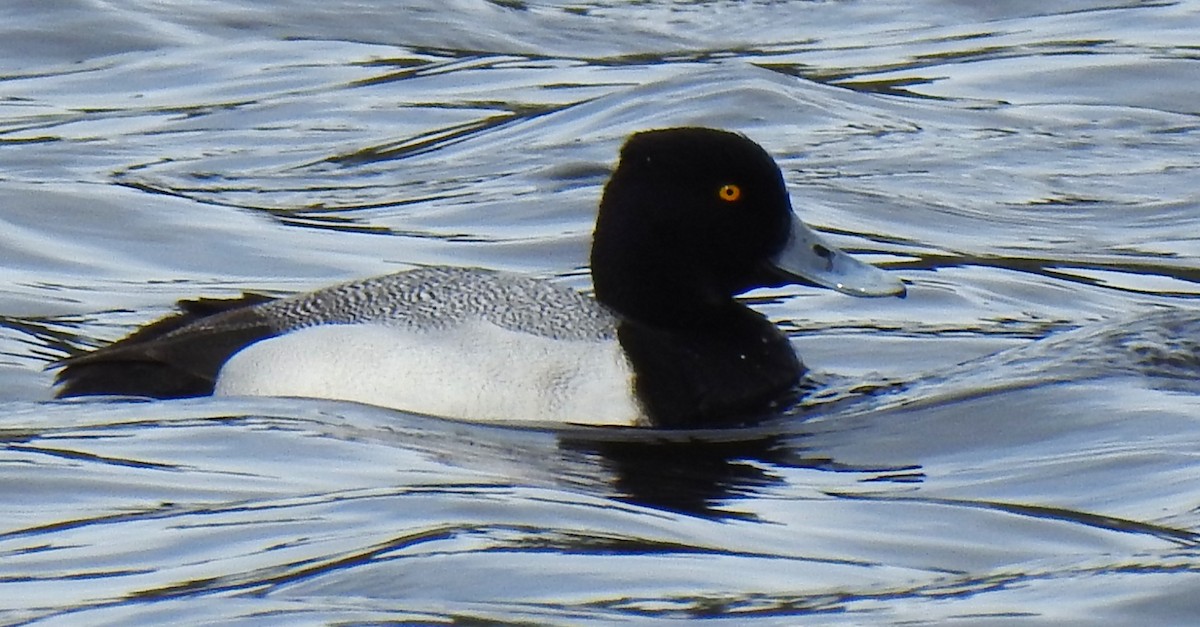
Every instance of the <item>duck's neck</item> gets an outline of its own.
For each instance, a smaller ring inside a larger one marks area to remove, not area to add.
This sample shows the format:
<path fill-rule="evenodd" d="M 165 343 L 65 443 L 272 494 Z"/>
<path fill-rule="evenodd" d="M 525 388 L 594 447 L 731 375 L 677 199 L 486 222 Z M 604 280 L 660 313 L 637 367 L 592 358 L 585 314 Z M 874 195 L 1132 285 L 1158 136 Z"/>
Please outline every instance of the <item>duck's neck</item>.
<path fill-rule="evenodd" d="M 645 237 L 635 229 L 622 229 L 611 232 L 598 227 L 591 252 L 592 277 L 597 300 L 624 318 L 652 326 L 670 328 L 694 328 L 729 315 L 745 307 L 733 299 L 739 288 L 702 255 L 688 251 L 685 255 L 656 239 Z"/>
<path fill-rule="evenodd" d="M 629 280 L 610 280 L 602 275 L 593 277 L 597 300 L 625 319 L 658 328 L 696 329 L 711 325 L 731 316 L 736 316 L 747 308 L 730 295 L 702 289 L 698 286 L 688 285 L 686 278 L 680 278 L 673 282 L 669 280 L 655 281 L 649 280 L 645 273 L 632 273 Z"/>

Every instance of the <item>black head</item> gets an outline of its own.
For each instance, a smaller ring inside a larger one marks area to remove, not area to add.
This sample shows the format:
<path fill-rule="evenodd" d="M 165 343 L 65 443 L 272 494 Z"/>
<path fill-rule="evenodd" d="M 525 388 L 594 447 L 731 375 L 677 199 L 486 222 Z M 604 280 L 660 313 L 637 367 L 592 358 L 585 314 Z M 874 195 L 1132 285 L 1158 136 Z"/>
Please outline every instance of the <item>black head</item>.
<path fill-rule="evenodd" d="M 592 272 L 598 299 L 623 315 L 652 323 L 664 319 L 678 320 L 698 308 L 725 307 L 734 295 L 771 282 L 764 270 L 788 243 L 792 214 L 789 197 L 780 170 L 767 152 L 750 140 L 735 133 L 703 128 L 675 128 L 635 133 L 621 149 L 620 161 L 605 189 L 596 224 L 591 255 Z"/>

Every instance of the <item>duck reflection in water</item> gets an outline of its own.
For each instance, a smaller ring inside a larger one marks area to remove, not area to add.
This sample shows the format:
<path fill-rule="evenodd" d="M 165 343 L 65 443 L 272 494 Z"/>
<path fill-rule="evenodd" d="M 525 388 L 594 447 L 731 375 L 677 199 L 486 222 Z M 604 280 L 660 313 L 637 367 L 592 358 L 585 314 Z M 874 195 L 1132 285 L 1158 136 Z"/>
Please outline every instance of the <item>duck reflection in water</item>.
<path fill-rule="evenodd" d="M 783 469 L 862 474 L 862 481 L 917 483 L 923 479 L 920 465 L 857 465 L 841 463 L 805 446 L 806 434 L 773 432 L 756 428 L 684 432 L 670 431 L 623 430 L 626 437 L 594 433 L 563 434 L 558 443 L 565 457 L 598 463 L 612 472 L 612 497 L 632 504 L 717 519 L 755 519 L 753 515 L 737 511 L 735 501 L 761 495 L 765 489 L 786 486 L 790 480 L 778 473 Z"/>

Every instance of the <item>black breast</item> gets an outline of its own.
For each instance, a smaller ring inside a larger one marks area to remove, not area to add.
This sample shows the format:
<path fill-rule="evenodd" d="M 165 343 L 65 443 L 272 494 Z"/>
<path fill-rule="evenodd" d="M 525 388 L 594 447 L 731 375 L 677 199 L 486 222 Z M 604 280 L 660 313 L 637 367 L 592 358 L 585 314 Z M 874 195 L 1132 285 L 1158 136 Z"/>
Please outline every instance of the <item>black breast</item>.
<path fill-rule="evenodd" d="M 769 321 L 759 314 L 739 304 L 720 316 L 683 329 L 663 329 L 632 321 L 623 321 L 618 328 L 618 338 L 630 361 L 635 374 L 635 392 L 654 426 L 665 428 L 730 426 L 752 421 L 795 399 L 796 386 L 805 369 L 785 336 Z"/>

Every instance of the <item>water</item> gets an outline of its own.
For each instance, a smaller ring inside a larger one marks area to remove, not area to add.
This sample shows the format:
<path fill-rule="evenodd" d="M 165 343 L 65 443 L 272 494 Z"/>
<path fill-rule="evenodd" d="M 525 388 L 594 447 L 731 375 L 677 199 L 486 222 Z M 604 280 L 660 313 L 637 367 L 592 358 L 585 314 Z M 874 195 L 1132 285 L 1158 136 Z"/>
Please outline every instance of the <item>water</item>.
<path fill-rule="evenodd" d="M 415 622 L 640 623 L 701 616 L 766 624 L 1191 624 L 1200 613 L 1200 491 L 1195 480 L 1200 436 L 1200 177 L 1197 166 L 1200 2 L 743 2 L 667 3 L 415 2 L 61 2 L 7 2 L 0 56 L 0 469 L 0 621 L 66 624 Z M 158 402 L 51 402 L 49 361 L 117 338 L 186 297 L 289 292 L 434 262 L 517 270 L 587 288 L 586 251 L 597 195 L 623 136 L 637 129 L 696 123 L 744 131 L 778 157 L 803 217 L 839 243 L 910 281 L 909 298 L 865 301 L 800 287 L 757 292 L 750 299 L 787 330 L 820 384 L 791 415 L 755 430 L 690 433 L 482 426 L 341 403 L 277 399 Z"/>

